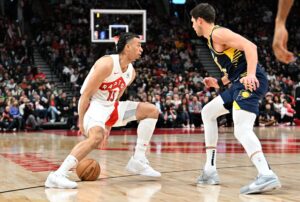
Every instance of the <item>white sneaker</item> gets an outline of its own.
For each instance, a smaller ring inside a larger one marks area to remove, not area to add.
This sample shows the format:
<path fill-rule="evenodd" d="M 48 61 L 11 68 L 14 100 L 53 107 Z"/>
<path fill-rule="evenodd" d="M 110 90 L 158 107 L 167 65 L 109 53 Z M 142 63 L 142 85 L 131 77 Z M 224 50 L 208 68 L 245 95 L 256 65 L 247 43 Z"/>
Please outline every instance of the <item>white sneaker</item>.
<path fill-rule="evenodd" d="M 213 172 L 209 174 L 203 170 L 203 174 L 200 176 L 198 178 L 196 183 L 199 184 L 204 184 L 215 185 L 219 185 L 220 183 L 220 181 L 217 171 L 213 171 Z"/>
<path fill-rule="evenodd" d="M 255 180 L 249 184 L 241 188 L 240 191 L 241 194 L 247 194 L 262 193 L 266 192 L 271 191 L 274 189 L 280 188 L 281 186 L 281 184 L 276 174 L 271 174 L 273 175 L 260 175 L 256 177 L 256 180 Z"/>
<path fill-rule="evenodd" d="M 55 172 L 51 172 L 47 178 L 47 179 L 45 183 L 45 187 L 50 188 L 55 188 L 70 189 L 77 188 L 77 183 L 72 181 L 67 178 L 67 176 L 60 174 L 56 174 Z"/>
<path fill-rule="evenodd" d="M 161 177 L 161 173 L 157 171 L 156 171 L 149 165 L 149 161 L 146 158 L 142 160 L 138 159 L 134 159 L 132 156 L 128 163 L 126 167 L 126 170 L 131 173 L 138 174 L 145 176 L 152 177 Z"/>

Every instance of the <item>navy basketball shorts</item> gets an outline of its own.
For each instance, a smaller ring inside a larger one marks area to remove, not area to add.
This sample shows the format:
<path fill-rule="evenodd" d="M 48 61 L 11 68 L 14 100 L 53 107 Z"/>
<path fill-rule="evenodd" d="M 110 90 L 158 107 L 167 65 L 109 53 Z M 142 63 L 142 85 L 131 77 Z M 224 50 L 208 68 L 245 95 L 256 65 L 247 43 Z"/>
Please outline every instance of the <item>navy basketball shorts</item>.
<path fill-rule="evenodd" d="M 258 88 L 254 91 L 250 91 L 245 89 L 244 85 L 238 80 L 232 83 L 231 87 L 220 94 L 224 102 L 224 107 L 229 110 L 232 110 L 232 108 L 236 109 L 240 109 L 254 113 L 258 116 L 259 110 L 259 101 L 266 93 L 268 89 L 268 81 L 266 76 L 264 72 L 262 71 L 257 71 L 256 75 L 259 82 L 259 88 Z"/>

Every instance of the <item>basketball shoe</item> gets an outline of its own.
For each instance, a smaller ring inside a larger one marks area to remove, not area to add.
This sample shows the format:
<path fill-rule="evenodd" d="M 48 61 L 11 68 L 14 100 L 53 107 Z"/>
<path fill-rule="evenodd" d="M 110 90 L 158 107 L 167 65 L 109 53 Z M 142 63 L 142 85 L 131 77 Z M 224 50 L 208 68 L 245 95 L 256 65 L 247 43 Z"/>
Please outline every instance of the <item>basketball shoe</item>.
<path fill-rule="evenodd" d="M 133 157 L 132 156 L 128 163 L 126 167 L 126 170 L 131 173 L 137 174 L 150 177 L 161 177 L 161 173 L 155 170 L 149 165 L 149 161 L 146 158 L 142 159 L 136 159 Z"/>
<path fill-rule="evenodd" d="M 68 179 L 66 175 L 60 174 L 55 173 L 57 172 L 51 172 L 47 178 L 46 182 L 45 183 L 45 187 L 50 188 L 55 188 L 70 189 L 77 188 L 77 183 L 72 181 Z"/>
<path fill-rule="evenodd" d="M 267 192 L 277 188 L 281 188 L 281 184 L 278 178 L 275 174 L 271 175 L 261 175 L 257 176 L 255 180 L 249 184 L 241 188 L 240 191 L 241 194 L 250 194 Z"/>
<path fill-rule="evenodd" d="M 201 184 L 218 185 L 220 182 L 219 177 L 217 171 L 214 171 L 210 173 L 207 173 L 207 172 L 203 170 L 203 174 L 202 175 L 198 177 L 197 182 L 197 184 Z"/>

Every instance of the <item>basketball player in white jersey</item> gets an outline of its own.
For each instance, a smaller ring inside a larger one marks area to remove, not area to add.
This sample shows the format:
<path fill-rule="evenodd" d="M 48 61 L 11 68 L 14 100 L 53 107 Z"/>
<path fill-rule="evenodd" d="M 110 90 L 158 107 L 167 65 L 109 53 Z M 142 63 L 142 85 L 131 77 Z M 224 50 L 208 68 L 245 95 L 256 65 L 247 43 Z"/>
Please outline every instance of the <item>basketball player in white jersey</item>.
<path fill-rule="evenodd" d="M 118 101 L 127 87 L 131 84 L 135 77 L 135 71 L 131 63 L 140 58 L 143 50 L 141 46 L 141 42 L 139 36 L 131 33 L 123 33 L 120 37 L 117 46 L 117 50 L 118 54 L 105 56 L 96 61 L 90 72 L 85 80 L 81 90 L 81 96 L 79 102 L 79 129 L 87 138 L 75 146 L 57 171 L 50 173 L 44 185 L 50 188 L 77 188 L 77 183 L 72 181 L 67 178 L 67 174 L 71 168 L 73 168 L 89 153 L 103 144 L 108 134 L 111 127 L 118 126 L 124 126 L 129 122 L 135 120 L 140 120 L 137 130 L 137 142 L 134 154 L 129 161 L 126 167 L 127 171 L 136 174 L 153 177 L 159 177 L 162 175 L 150 166 L 145 154 L 146 150 L 155 128 L 159 113 L 155 106 L 149 103 L 127 101 L 123 102 Z"/>

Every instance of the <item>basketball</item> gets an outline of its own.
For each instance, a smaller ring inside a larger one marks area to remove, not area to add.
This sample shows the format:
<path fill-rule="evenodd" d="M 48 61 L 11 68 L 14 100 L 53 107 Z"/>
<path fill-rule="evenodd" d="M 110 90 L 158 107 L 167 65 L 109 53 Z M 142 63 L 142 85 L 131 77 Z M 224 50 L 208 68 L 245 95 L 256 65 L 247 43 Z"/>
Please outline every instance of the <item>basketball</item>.
<path fill-rule="evenodd" d="M 77 176 L 83 181 L 95 181 L 99 177 L 101 170 L 99 163 L 96 160 L 92 159 L 82 159 L 84 160 L 80 161 L 76 169 Z"/>

